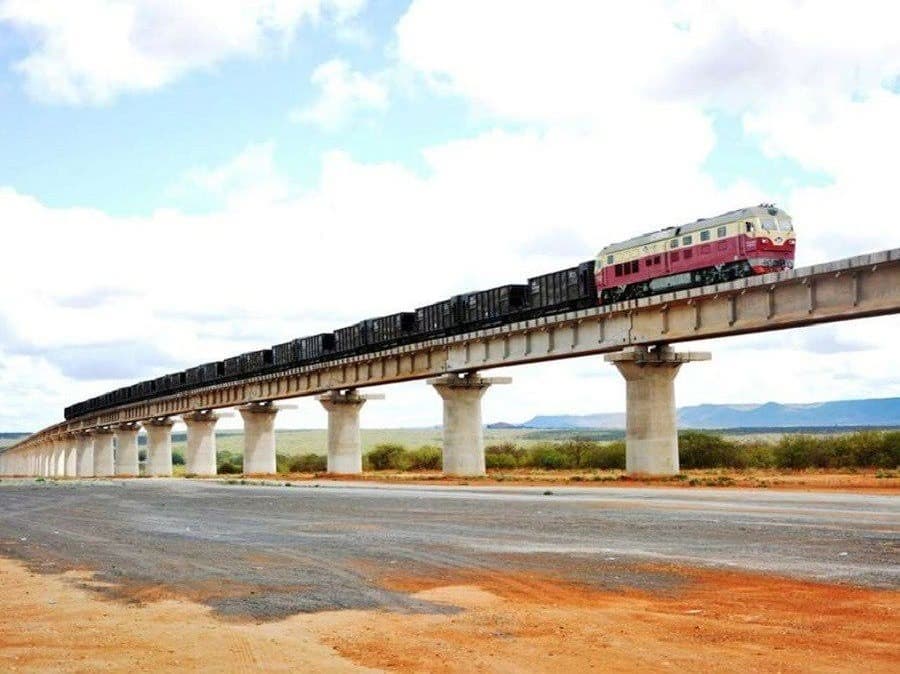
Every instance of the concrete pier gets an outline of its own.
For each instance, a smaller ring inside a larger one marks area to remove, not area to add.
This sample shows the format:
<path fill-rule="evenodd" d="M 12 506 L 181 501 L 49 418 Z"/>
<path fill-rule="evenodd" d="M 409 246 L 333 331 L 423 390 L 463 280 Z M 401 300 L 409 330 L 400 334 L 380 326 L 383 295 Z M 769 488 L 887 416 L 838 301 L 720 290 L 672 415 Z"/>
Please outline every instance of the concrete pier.
<path fill-rule="evenodd" d="M 481 399 L 488 388 L 494 384 L 509 384 L 512 380 L 508 377 L 483 378 L 473 371 L 462 377 L 452 374 L 428 380 L 428 384 L 432 385 L 443 400 L 443 471 L 445 475 L 472 476 L 486 475 L 481 407 Z"/>
<path fill-rule="evenodd" d="M 65 476 L 65 442 L 62 438 L 52 441 L 52 455 L 50 471 L 51 476 L 56 477 L 61 477 Z"/>
<path fill-rule="evenodd" d="M 219 416 L 210 410 L 204 410 L 184 415 L 183 420 L 187 427 L 187 439 L 185 456 L 186 472 L 188 474 L 208 476 L 217 474 L 217 466 L 215 428 Z"/>
<path fill-rule="evenodd" d="M 345 391 L 333 391 L 317 398 L 328 413 L 328 444 L 327 469 L 329 473 L 350 474 L 358 474 L 362 472 L 362 450 L 359 419 L 360 410 L 367 400 L 383 399 L 384 395 L 360 395 L 353 388 Z"/>
<path fill-rule="evenodd" d="M 90 477 L 94 475 L 93 454 L 93 437 L 88 433 L 81 432 L 76 437 L 76 475 L 79 477 Z"/>
<path fill-rule="evenodd" d="M 64 474 L 68 477 L 73 477 L 77 476 L 77 445 L 75 435 L 70 434 L 63 437 L 65 449 L 65 461 Z"/>
<path fill-rule="evenodd" d="M 244 445 L 243 468 L 244 474 L 272 474 L 276 472 L 276 450 L 274 424 L 276 415 L 279 409 L 271 403 L 254 403 L 238 408 L 244 422 Z"/>
<path fill-rule="evenodd" d="M 94 440 L 94 454 L 93 459 L 94 475 L 100 477 L 112 476 L 114 473 L 114 435 L 113 430 L 106 428 L 96 430 Z"/>
<path fill-rule="evenodd" d="M 672 475 L 679 472 L 677 425 L 674 380 L 682 364 L 694 361 L 710 360 L 711 356 L 708 352 L 675 352 L 669 346 L 662 345 L 654 348 L 637 347 L 606 355 L 605 360 L 614 364 L 626 380 L 626 472 L 654 475 Z"/>
<path fill-rule="evenodd" d="M 121 424 L 115 428 L 116 445 L 114 459 L 114 475 L 119 476 L 139 476 L 139 459 L 138 440 L 139 426 L 135 424 Z"/>
<path fill-rule="evenodd" d="M 170 417 L 162 417 L 141 422 L 148 436 L 146 474 L 152 476 L 171 476 L 173 472 L 172 467 L 172 453 L 171 436 L 172 428 L 175 422 Z"/>

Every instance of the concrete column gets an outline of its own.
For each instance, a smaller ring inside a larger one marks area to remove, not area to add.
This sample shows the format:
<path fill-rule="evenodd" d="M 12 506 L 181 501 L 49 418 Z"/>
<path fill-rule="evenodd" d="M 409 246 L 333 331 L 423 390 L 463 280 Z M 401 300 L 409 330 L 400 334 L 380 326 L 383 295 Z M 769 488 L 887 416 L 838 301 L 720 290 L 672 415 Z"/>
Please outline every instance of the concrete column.
<path fill-rule="evenodd" d="M 244 446 L 243 469 L 244 474 L 272 474 L 276 472 L 276 452 L 274 422 L 279 408 L 270 403 L 253 403 L 238 408 L 244 423 Z"/>
<path fill-rule="evenodd" d="M 327 467 L 328 473 L 357 474 L 362 473 L 362 457 L 359 418 L 360 410 L 368 399 L 383 399 L 384 395 L 361 395 L 351 389 L 344 392 L 333 391 L 317 398 L 328 413 L 328 447 Z"/>
<path fill-rule="evenodd" d="M 54 474 L 58 477 L 64 477 L 66 474 L 67 443 L 66 439 L 62 438 L 53 442 L 55 450 L 54 453 Z"/>
<path fill-rule="evenodd" d="M 75 435 L 68 435 L 64 436 L 65 454 L 65 470 L 64 472 L 67 477 L 75 477 L 77 474 L 77 445 Z"/>
<path fill-rule="evenodd" d="M 484 378 L 473 372 L 462 377 L 452 374 L 428 380 L 443 400 L 443 448 L 442 453 L 443 473 L 447 475 L 474 476 L 486 474 L 481 407 L 481 399 L 488 388 L 494 384 L 509 384 L 512 378 L 506 377 Z"/>
<path fill-rule="evenodd" d="M 211 409 L 183 415 L 183 420 L 187 427 L 187 443 L 185 457 L 186 473 L 197 475 L 217 475 L 217 467 L 215 426 L 219 417 Z"/>
<path fill-rule="evenodd" d="M 144 421 L 142 425 L 148 436 L 146 474 L 152 476 L 171 476 L 173 472 L 172 465 L 172 454 L 171 433 L 174 422 L 171 418 L 166 417 Z"/>
<path fill-rule="evenodd" d="M 111 429 L 105 428 L 95 432 L 93 459 L 93 465 L 94 475 L 99 477 L 112 476 L 114 473 L 114 434 Z"/>
<path fill-rule="evenodd" d="M 88 477 L 93 476 L 94 472 L 93 451 L 93 437 L 87 433 L 78 433 L 76 441 L 77 445 L 76 452 L 76 474 L 80 477 Z"/>
<path fill-rule="evenodd" d="M 653 475 L 672 475 L 679 472 L 677 421 L 674 388 L 674 380 L 682 364 L 693 361 L 709 360 L 712 355 L 706 352 L 675 352 L 665 344 L 649 350 L 645 347 L 635 347 L 605 356 L 605 360 L 614 364 L 626 380 L 626 470 L 630 473 L 641 473 Z"/>
<path fill-rule="evenodd" d="M 138 441 L 139 425 L 132 423 L 118 425 L 115 430 L 116 447 L 114 454 L 114 475 L 119 476 L 139 476 L 139 458 Z"/>
<path fill-rule="evenodd" d="M 47 442 L 44 446 L 42 452 L 42 464 L 41 475 L 45 477 L 50 477 L 52 473 L 51 472 L 52 458 L 53 448 L 51 443 Z"/>

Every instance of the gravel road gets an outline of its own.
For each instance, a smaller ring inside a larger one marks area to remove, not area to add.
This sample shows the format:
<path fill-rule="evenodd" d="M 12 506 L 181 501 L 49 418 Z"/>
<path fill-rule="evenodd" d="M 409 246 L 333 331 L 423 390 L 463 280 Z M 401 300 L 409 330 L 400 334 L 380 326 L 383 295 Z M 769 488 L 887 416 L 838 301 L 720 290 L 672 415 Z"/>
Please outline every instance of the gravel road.
<path fill-rule="evenodd" d="M 298 483 L 293 486 L 254 486 L 182 479 L 42 482 L 7 480 L 0 481 L 0 555 L 25 561 L 32 570 L 56 573 L 70 569 L 90 569 L 107 587 L 97 590 L 128 598 L 155 589 L 196 598 L 223 614 L 268 620 L 300 612 L 342 608 L 382 608 L 405 611 L 454 609 L 424 604 L 378 583 L 384 576 L 515 570 L 546 574 L 603 588 L 632 587 L 664 590 L 685 580 L 676 568 L 697 566 L 773 573 L 806 579 L 900 589 L 900 500 L 892 496 L 734 489 L 460 487 Z"/>

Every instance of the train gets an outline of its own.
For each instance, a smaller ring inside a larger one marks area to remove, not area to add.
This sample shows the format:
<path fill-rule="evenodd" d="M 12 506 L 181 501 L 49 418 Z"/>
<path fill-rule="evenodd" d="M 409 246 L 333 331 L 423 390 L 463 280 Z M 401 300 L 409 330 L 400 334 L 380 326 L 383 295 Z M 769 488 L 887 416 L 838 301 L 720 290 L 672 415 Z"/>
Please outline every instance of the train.
<path fill-rule="evenodd" d="M 478 329 L 572 311 L 793 268 L 796 240 L 791 217 L 773 204 L 762 204 L 658 230 L 604 247 L 595 258 L 572 267 L 529 278 L 525 284 L 512 284 L 460 294 L 417 309 L 368 319 L 333 331 L 304 337 L 144 381 L 68 406 L 64 412 L 66 421 L 159 396 L 172 395 L 185 390 L 381 350 L 428 339 L 446 337 Z"/>

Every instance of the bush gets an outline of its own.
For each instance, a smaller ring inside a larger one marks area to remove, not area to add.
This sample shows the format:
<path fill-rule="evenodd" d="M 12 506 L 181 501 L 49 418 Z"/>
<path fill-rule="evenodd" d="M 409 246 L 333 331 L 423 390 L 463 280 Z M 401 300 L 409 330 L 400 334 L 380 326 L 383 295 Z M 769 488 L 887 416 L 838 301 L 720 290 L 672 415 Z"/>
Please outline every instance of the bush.
<path fill-rule="evenodd" d="M 822 468 L 829 467 L 832 462 L 831 445 L 834 445 L 822 439 L 806 435 L 786 435 L 781 438 L 774 448 L 775 465 L 780 468 L 800 469 L 814 467 Z"/>
<path fill-rule="evenodd" d="M 485 456 L 486 469 L 511 469 L 516 468 L 518 464 L 515 456 L 509 453 L 495 452 L 489 453 L 486 449 Z"/>
<path fill-rule="evenodd" d="M 679 433 L 678 440 L 679 464 L 681 468 L 718 468 L 722 467 L 741 468 L 747 467 L 747 457 L 742 447 L 735 442 L 724 438 L 718 434 L 708 432 L 688 430 Z"/>
<path fill-rule="evenodd" d="M 172 461 L 173 465 L 185 465 L 185 460 L 184 455 L 180 452 L 172 452 Z"/>
<path fill-rule="evenodd" d="M 242 471 L 242 466 L 237 466 L 229 461 L 226 461 L 219 464 L 217 468 L 218 474 L 240 474 Z"/>
<path fill-rule="evenodd" d="M 406 464 L 408 468 L 416 470 L 438 470 L 442 468 L 442 452 L 440 448 L 426 445 L 409 452 L 406 457 Z"/>
<path fill-rule="evenodd" d="M 552 470 L 570 468 L 574 467 L 571 458 L 563 453 L 556 447 L 548 443 L 535 446 L 531 451 L 528 460 L 528 465 L 533 467 Z"/>
<path fill-rule="evenodd" d="M 290 472 L 290 465 L 295 457 L 291 455 L 276 453 L 276 473 L 286 473 Z"/>
<path fill-rule="evenodd" d="M 580 467 L 585 468 L 592 468 L 606 470 L 624 470 L 626 466 L 626 454 L 624 441 L 617 441 L 604 444 L 596 443 L 582 455 Z"/>
<path fill-rule="evenodd" d="M 367 454 L 368 465 L 374 470 L 403 470 L 406 466 L 406 450 L 404 445 L 388 443 L 378 445 Z"/>
<path fill-rule="evenodd" d="M 327 471 L 327 457 L 312 453 L 308 453 L 301 456 L 295 457 L 290 461 L 289 468 L 289 472 L 312 473 L 323 472 Z"/>

